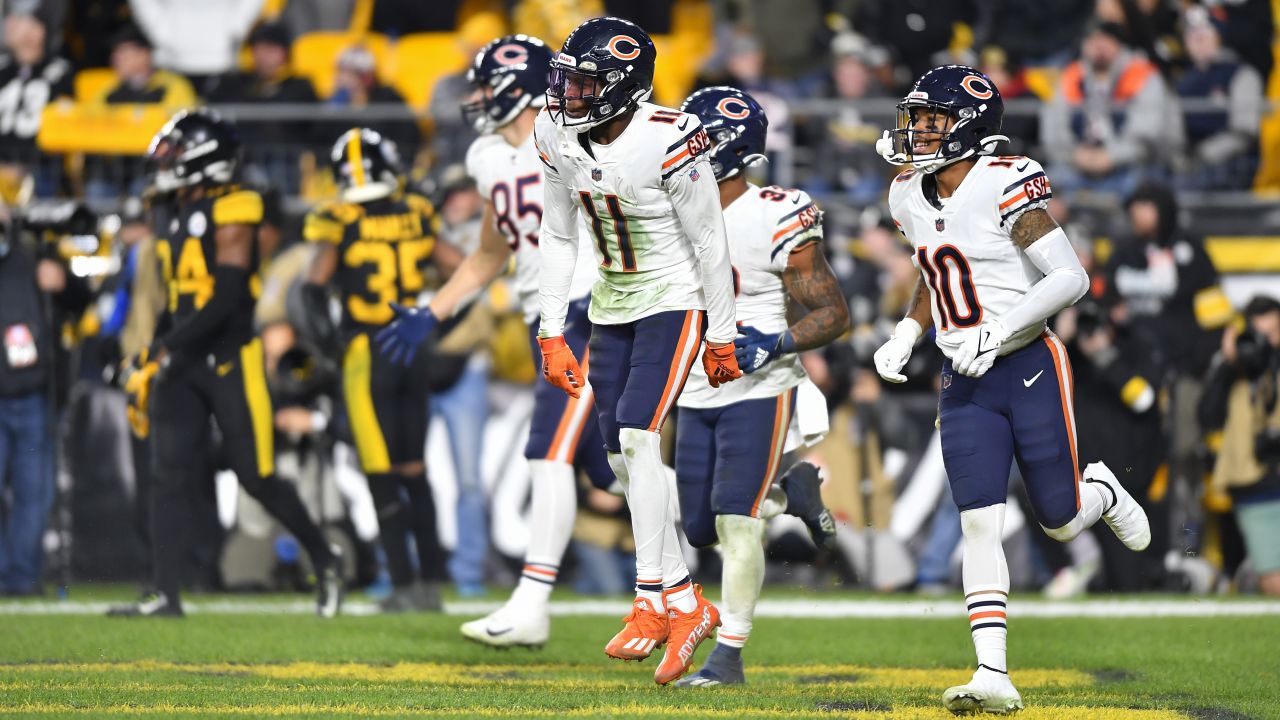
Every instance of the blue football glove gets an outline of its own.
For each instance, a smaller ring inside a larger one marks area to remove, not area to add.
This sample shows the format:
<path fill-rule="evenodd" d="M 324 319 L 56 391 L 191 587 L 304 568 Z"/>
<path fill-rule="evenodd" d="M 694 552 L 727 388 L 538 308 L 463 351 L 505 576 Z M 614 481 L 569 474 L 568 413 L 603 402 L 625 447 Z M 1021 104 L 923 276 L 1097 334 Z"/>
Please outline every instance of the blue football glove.
<path fill-rule="evenodd" d="M 777 333 L 764 333 L 753 327 L 744 325 L 738 328 L 739 335 L 735 340 L 735 353 L 738 365 L 743 373 L 750 374 L 756 371 L 781 354 L 794 352 L 794 341 L 789 331 Z"/>
<path fill-rule="evenodd" d="M 418 349 L 440 322 L 429 308 L 412 308 L 393 303 L 389 304 L 397 317 L 375 336 L 380 349 L 393 363 L 398 362 L 406 366 L 411 364 Z"/>

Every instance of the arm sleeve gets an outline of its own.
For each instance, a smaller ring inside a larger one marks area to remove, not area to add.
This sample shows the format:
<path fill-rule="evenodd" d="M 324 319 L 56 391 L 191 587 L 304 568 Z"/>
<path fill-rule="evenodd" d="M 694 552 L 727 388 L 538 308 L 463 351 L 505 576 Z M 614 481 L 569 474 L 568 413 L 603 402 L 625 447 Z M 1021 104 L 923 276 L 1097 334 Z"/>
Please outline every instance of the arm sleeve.
<path fill-rule="evenodd" d="M 1013 334 L 1042 321 L 1076 302 L 1088 289 L 1089 283 L 1087 274 L 1081 265 L 1064 231 L 1057 227 L 1030 245 L 1024 252 L 1031 261 L 1045 276 L 1035 283 L 1016 305 L 1000 319 L 1009 333 Z"/>
<path fill-rule="evenodd" d="M 554 337 L 562 334 L 567 310 L 568 298 L 578 255 L 578 235 L 576 229 L 577 206 L 573 202 L 571 190 L 567 187 L 554 167 L 541 141 L 535 138 L 540 158 L 544 166 L 544 208 L 539 240 L 540 262 L 540 284 L 539 295 L 541 318 L 539 337 Z"/>
<path fill-rule="evenodd" d="M 692 171 L 672 173 L 664 182 L 679 220 L 695 251 L 699 267 L 708 317 L 708 324 L 705 336 L 708 342 L 723 343 L 732 342 L 736 335 L 735 323 L 736 317 L 731 266 L 729 258 L 727 236 L 718 191 L 710 164 L 704 155 L 694 162 Z M 690 175 L 697 171 L 696 179 Z"/>
<path fill-rule="evenodd" d="M 207 303 L 197 312 L 185 321 L 171 329 L 161 340 L 160 345 L 172 352 L 190 355 L 196 353 L 209 338 L 220 330 L 233 313 L 242 308 L 244 300 L 249 296 L 249 273 L 246 269 L 227 265 L 216 265 L 213 272 L 214 284 L 217 289 Z"/>

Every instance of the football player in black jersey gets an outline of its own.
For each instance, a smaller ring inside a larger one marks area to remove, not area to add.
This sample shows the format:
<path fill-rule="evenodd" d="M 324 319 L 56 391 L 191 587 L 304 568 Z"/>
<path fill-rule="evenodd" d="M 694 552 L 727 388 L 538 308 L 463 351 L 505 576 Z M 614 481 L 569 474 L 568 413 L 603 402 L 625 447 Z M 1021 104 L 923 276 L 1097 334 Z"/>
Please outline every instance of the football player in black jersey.
<path fill-rule="evenodd" d="M 384 611 L 440 610 L 439 585 L 445 578 L 444 555 L 438 539 L 434 501 L 425 475 L 424 448 L 428 419 L 427 353 L 385 351 L 374 342 L 376 333 L 394 319 L 393 306 L 414 305 L 425 284 L 427 264 L 434 264 L 439 274 L 447 278 L 465 257 L 459 249 L 437 238 L 435 214 L 429 200 L 403 191 L 395 143 L 366 128 L 353 128 L 337 138 L 330 157 L 340 190 L 340 200 L 320 206 L 304 221 L 304 238 L 319 246 L 303 289 L 312 331 L 319 343 L 341 358 L 345 407 L 357 454 L 379 514 L 382 541 L 393 586 L 393 594 L 382 603 Z M 331 326 L 328 286 L 333 285 L 343 308 L 340 329 Z M 420 580 L 415 581 L 405 536 L 411 531 L 416 538 Z"/>
<path fill-rule="evenodd" d="M 253 329 L 254 298 L 249 283 L 259 264 L 257 233 L 263 218 L 262 196 L 235 183 L 241 145 L 234 125 L 209 111 L 179 112 L 153 139 L 148 158 L 154 169 L 156 190 L 173 193 L 179 210 L 155 247 L 168 298 L 150 351 L 136 361 L 125 390 L 146 396 L 151 381 L 149 406 L 154 476 L 152 526 L 155 591 L 135 604 L 114 608 L 111 614 L 139 616 L 182 615 L 178 593 L 190 516 L 189 502 L 203 476 L 199 469 L 210 442 L 210 417 L 221 431 L 225 453 L 243 488 L 286 527 L 307 551 L 317 573 L 317 613 L 325 618 L 335 616 L 341 603 L 342 583 L 336 556 L 304 508 L 294 487 L 275 475 L 273 412 L 265 378 L 263 348 Z"/>

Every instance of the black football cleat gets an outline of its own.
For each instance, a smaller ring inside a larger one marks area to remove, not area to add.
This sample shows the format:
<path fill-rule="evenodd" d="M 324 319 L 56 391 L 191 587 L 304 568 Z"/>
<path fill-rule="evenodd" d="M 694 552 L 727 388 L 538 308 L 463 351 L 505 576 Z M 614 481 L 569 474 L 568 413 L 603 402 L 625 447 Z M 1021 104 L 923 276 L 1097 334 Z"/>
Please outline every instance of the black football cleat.
<path fill-rule="evenodd" d="M 800 518 L 806 525 L 815 544 L 819 547 L 831 551 L 836 550 L 836 528 L 833 516 L 823 502 L 820 491 L 822 481 L 817 467 L 810 462 L 800 462 L 791 468 L 781 480 L 780 484 L 787 498 L 786 513 Z"/>
<path fill-rule="evenodd" d="M 179 600 L 175 599 L 171 600 L 163 592 L 153 592 L 145 595 L 136 602 L 123 605 L 117 605 L 108 609 L 107 616 L 112 617 L 163 617 L 180 618 L 185 616 Z"/>

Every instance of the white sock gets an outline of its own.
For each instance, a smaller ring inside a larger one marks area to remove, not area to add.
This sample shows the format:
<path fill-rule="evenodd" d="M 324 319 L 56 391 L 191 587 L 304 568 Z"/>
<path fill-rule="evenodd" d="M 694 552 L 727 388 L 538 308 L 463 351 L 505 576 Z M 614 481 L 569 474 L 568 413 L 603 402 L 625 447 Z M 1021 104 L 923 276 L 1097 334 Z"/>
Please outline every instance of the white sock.
<path fill-rule="evenodd" d="M 1114 503 L 1114 498 L 1109 489 L 1098 483 L 1078 482 L 1078 491 L 1081 506 L 1076 516 L 1065 525 L 1058 528 L 1046 528 L 1042 526 L 1043 531 L 1050 537 L 1061 542 L 1069 542 L 1086 529 L 1095 524 Z"/>
<path fill-rule="evenodd" d="M 765 567 L 765 561 L 762 541 L 766 524 L 766 520 L 739 515 L 721 515 L 716 517 L 716 525 L 723 561 L 723 582 L 721 599 L 722 625 L 717 636 L 717 643 L 733 647 L 742 648 L 750 636 L 755 608 L 761 593 Z"/>
<path fill-rule="evenodd" d="M 679 521 L 679 509 L 678 496 L 675 487 L 676 476 L 673 468 L 664 465 L 663 469 L 668 488 L 668 519 L 664 531 L 662 560 L 664 591 L 664 600 L 667 607 L 674 608 L 683 614 L 693 612 L 697 607 L 697 599 L 694 593 L 692 579 L 683 554 L 683 549 L 676 526 Z"/>
<path fill-rule="evenodd" d="M 569 464 L 544 460 L 529 460 L 531 483 L 530 536 L 523 570 L 512 600 L 546 603 L 557 577 L 559 566 L 572 534 L 577 505 L 576 485 L 574 468 Z"/>
<path fill-rule="evenodd" d="M 620 433 L 621 454 L 608 453 L 609 462 L 625 493 L 632 519 L 633 536 L 636 547 L 636 595 L 647 600 L 659 612 L 665 610 L 663 572 L 663 542 L 669 503 L 667 483 L 662 471 L 658 434 L 631 428 L 623 428 Z"/>
<path fill-rule="evenodd" d="M 979 665 L 1000 672 L 1006 672 L 1007 604 L 1010 585 L 1009 575 L 1001 540 L 1006 505 L 1002 503 L 962 512 L 963 552 L 962 578 L 972 635 Z"/>

